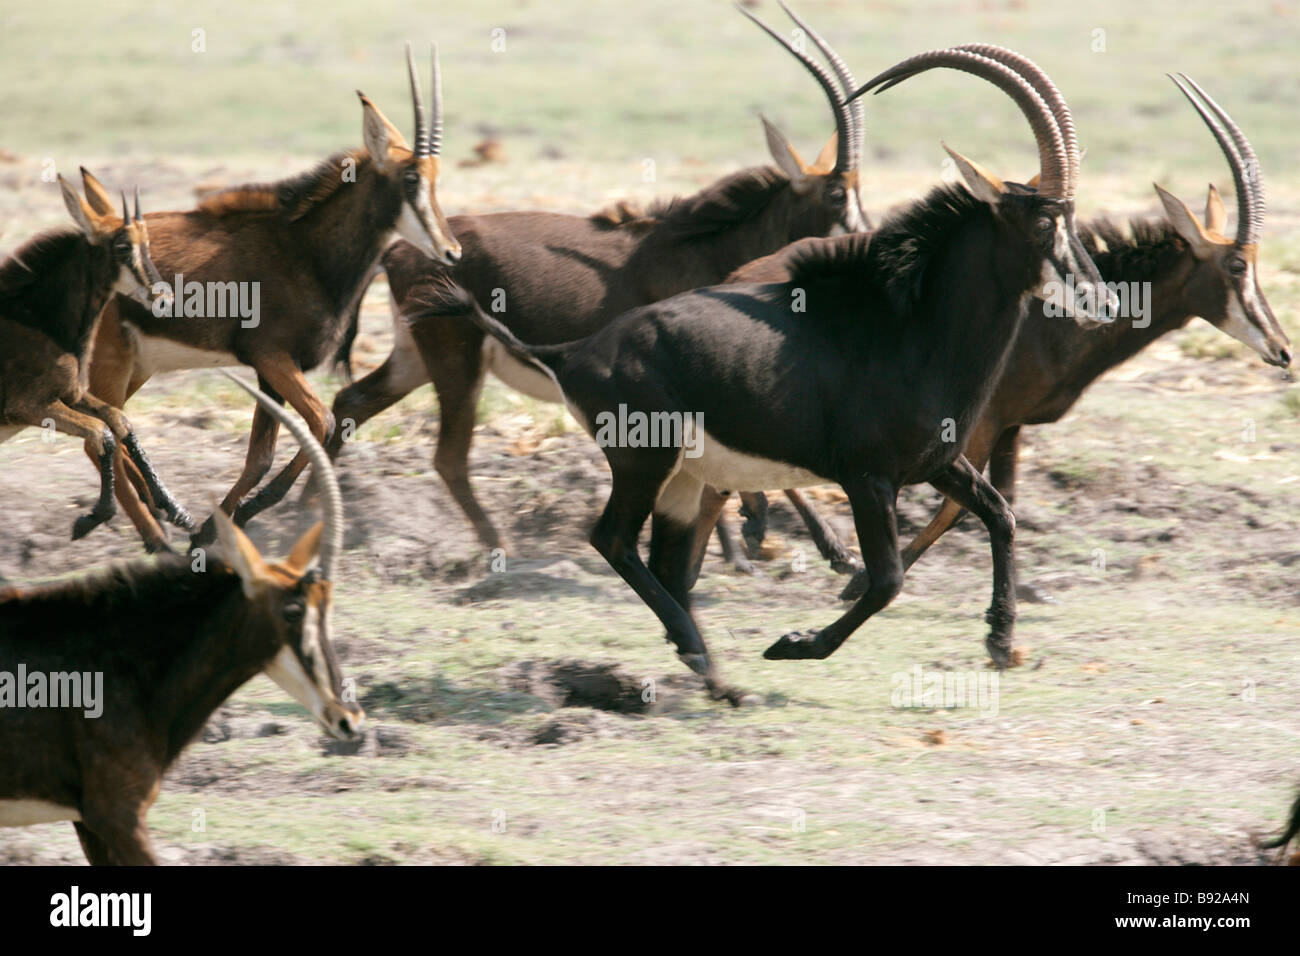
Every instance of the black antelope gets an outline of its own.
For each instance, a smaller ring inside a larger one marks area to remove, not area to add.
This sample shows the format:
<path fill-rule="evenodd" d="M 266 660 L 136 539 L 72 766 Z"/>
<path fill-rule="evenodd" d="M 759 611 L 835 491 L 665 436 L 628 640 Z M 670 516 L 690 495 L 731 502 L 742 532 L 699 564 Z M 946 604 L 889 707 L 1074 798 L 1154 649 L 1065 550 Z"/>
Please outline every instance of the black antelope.
<path fill-rule="evenodd" d="M 432 116 L 427 116 L 409 45 L 407 63 L 415 116 L 415 146 L 409 146 L 400 132 L 362 92 L 364 149 L 338 154 L 306 174 L 274 184 L 238 187 L 208 196 L 193 211 L 156 213 L 147 216 L 155 260 L 168 283 L 180 274 L 186 287 L 198 282 L 212 304 L 219 289 L 222 313 L 238 283 L 256 292 L 260 316 L 195 314 L 178 302 L 172 315 L 161 315 L 119 297 L 108 305 L 99 329 L 89 375 L 92 393 L 120 407 L 155 373 L 179 369 L 244 364 L 256 369 L 260 388 L 278 401 L 288 401 L 323 443 L 333 431 L 333 419 L 303 374 L 334 355 L 381 252 L 396 234 L 410 241 L 412 255 L 451 265 L 460 259 L 460 248 L 440 209 L 436 194 L 443 123 L 441 84 L 436 51 L 433 62 Z M 271 486 L 245 501 L 273 464 L 277 420 L 259 407 L 255 413 L 244 470 L 220 506 L 241 525 L 284 493 Z M 166 548 L 165 537 L 146 503 L 150 496 L 133 469 L 118 456 L 118 496 L 151 551 Z M 306 464 L 301 451 L 285 471 L 295 477 Z M 200 531 L 198 542 L 211 538 L 211 521 Z"/>
<path fill-rule="evenodd" d="M 82 438 L 102 477 L 99 497 L 91 512 L 76 519 L 72 537 L 77 540 L 114 515 L 114 456 L 119 445 L 129 455 L 155 502 L 171 520 L 186 528 L 193 524 L 188 514 L 178 505 L 156 475 L 118 403 L 106 402 L 87 391 L 89 355 L 100 314 L 115 291 L 149 307 L 156 301 L 168 301 L 169 293 L 155 286 L 160 277 L 151 259 L 148 229 L 141 216 L 138 189 L 132 217 L 123 193 L 120 219 L 115 215 L 112 201 L 102 184 L 82 167 L 85 199 L 59 175 L 63 200 L 78 229 L 49 232 L 24 243 L 0 268 L 0 442 L 29 427 L 44 427 Z"/>
<path fill-rule="evenodd" d="M 451 277 L 407 243 L 397 243 L 382 257 L 391 292 L 395 343 L 391 354 L 379 368 L 339 393 L 333 405 L 334 420 L 359 425 L 432 379 L 441 411 L 434 467 L 487 548 L 502 547 L 502 537 L 475 497 L 469 480 L 468 460 L 478 399 L 487 372 L 537 399 L 560 401 L 556 388 L 487 337 L 440 291 L 450 279 L 484 304 L 504 303 L 498 317 L 523 341 L 554 344 L 592 334 L 625 311 L 695 287 L 721 282 L 733 269 L 802 237 L 862 229 L 866 223 L 857 192 L 862 130 L 861 103 L 846 108 L 843 100 L 856 84 L 845 63 L 812 28 L 787 10 L 828 58 L 833 77 L 812 58 L 763 25 L 816 79 L 832 108 L 837 130 L 814 163 L 808 165 L 770 122 L 762 120 L 775 167 L 750 168 L 724 178 L 695 195 L 655 204 L 643 212 L 622 205 L 590 217 L 538 212 L 518 212 L 452 217 L 450 224 L 463 245 L 464 257 Z M 341 430 L 327 448 L 336 456 L 344 438 Z"/>
<path fill-rule="evenodd" d="M 1033 130 L 1042 166 L 1038 189 L 1005 183 L 949 149 L 969 188 L 940 187 L 870 233 L 825 242 L 795 261 L 789 283 L 704 287 L 625 314 L 586 339 L 557 346 L 525 346 L 500 321 L 462 295 L 462 308 L 518 358 L 554 379 L 575 415 L 599 442 L 612 470 L 613 489 L 590 542 L 658 616 L 683 662 L 704 676 L 712 696 L 738 701 L 738 692 L 722 683 L 689 610 L 695 530 L 704 486 L 752 491 L 835 482 L 848 494 L 870 582 L 867 592 L 832 625 L 809 633 L 787 633 L 764 652 L 768 659 L 827 658 L 870 616 L 892 602 L 904 580 L 895 520 L 895 498 L 903 485 L 930 482 L 980 515 L 990 534 L 995 569 L 986 648 L 1000 667 L 1011 662 L 1015 603 L 1012 513 L 996 491 L 959 452 L 988 400 L 1033 295 L 1073 277 L 1079 295 L 1071 314 L 1080 325 L 1102 322 L 1115 305 L 1073 228 L 1078 151 L 1067 105 L 1045 74 L 1021 58 L 994 48 L 987 55 L 952 49 L 913 56 L 871 80 L 863 90 L 936 67 L 953 67 L 990 81 L 1016 101 Z M 679 423 L 671 441 L 632 446 L 596 429 L 616 414 Z M 637 553 L 637 533 L 652 514 L 649 568 Z M 693 455 L 683 437 L 694 430 Z"/>
<path fill-rule="evenodd" d="M 324 520 L 303 535 L 283 561 L 269 563 L 223 511 L 215 512 L 220 555 L 207 555 L 205 569 L 196 571 L 190 556 L 162 555 L 69 581 L 23 590 L 0 588 L 0 827 L 72 820 L 91 865 L 135 865 L 156 863 L 145 819 L 168 768 L 230 694 L 263 671 L 307 709 L 326 733 L 342 740 L 355 737 L 365 718 L 360 706 L 347 699 L 330 639 L 334 565 L 342 544 L 342 499 L 326 455 L 309 431 L 271 399 L 244 385 L 298 440 L 322 480 L 326 503 Z M 42 704 L 33 704 L 38 680 Z"/>
<path fill-rule="evenodd" d="M 1237 226 L 1232 238 L 1227 237 L 1227 212 L 1216 188 L 1210 185 L 1203 221 L 1182 201 L 1158 185 L 1154 186 L 1167 215 L 1161 220 L 1132 220 L 1125 230 L 1104 219 L 1085 224 L 1079 234 L 1103 277 L 1129 298 L 1132 291 L 1144 289 L 1145 314 L 1125 316 L 1100 332 L 1083 331 L 1068 323 L 1036 321 L 1023 325 L 994 395 L 968 439 L 963 453 L 977 470 L 988 466 L 990 481 L 1010 504 L 1014 502 L 1021 427 L 1060 421 L 1095 380 L 1164 335 L 1181 328 L 1197 316 L 1250 347 L 1268 364 L 1286 369 L 1292 358 L 1292 345 L 1275 318 L 1255 274 L 1264 205 L 1257 158 L 1246 137 L 1228 114 L 1189 77 L 1176 82 L 1212 133 L 1228 163 L 1236 188 Z M 949 499 L 932 520 L 901 552 L 907 569 L 965 513 L 963 507 Z M 789 261 L 798 256 L 797 245 L 788 252 L 742 269 L 736 281 L 786 281 Z M 867 582 L 860 576 L 847 586 L 841 597 L 856 598 Z M 1033 587 L 1022 589 L 1022 596 L 1040 599 L 1044 596 Z"/>

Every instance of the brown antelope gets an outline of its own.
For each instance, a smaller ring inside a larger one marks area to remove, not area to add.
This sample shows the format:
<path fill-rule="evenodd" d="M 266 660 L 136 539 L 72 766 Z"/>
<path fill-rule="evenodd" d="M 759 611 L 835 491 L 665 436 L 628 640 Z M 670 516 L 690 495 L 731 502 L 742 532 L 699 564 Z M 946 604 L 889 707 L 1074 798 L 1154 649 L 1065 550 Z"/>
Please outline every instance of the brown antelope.
<path fill-rule="evenodd" d="M 342 740 L 356 736 L 364 721 L 362 709 L 345 694 L 330 638 L 334 564 L 342 542 L 342 499 L 325 453 L 307 429 L 270 398 L 240 383 L 297 438 L 322 480 L 326 503 L 324 520 L 304 534 L 284 560 L 270 563 L 220 509 L 215 512 L 220 555 L 210 555 L 201 571 L 187 558 L 168 554 L 73 580 L 24 590 L 0 590 L 0 827 L 72 821 L 91 865 L 155 864 L 145 816 L 158 794 L 164 774 L 213 713 L 235 691 L 258 673 L 264 672 L 307 709 L 326 733 Z"/>
<path fill-rule="evenodd" d="M 433 57 L 432 117 L 427 116 L 409 44 L 407 63 L 415 116 L 415 146 L 409 146 L 400 132 L 361 91 L 364 149 L 335 155 L 310 172 L 278 183 L 234 188 L 208 196 L 193 211 L 155 213 L 147 216 L 155 260 L 164 276 L 200 290 L 197 304 L 187 291 L 167 316 L 120 298 L 108 305 L 98 333 L 90 373 L 91 392 L 120 407 L 156 372 L 245 363 L 256 370 L 260 387 L 278 401 L 288 401 L 322 442 L 333 432 L 333 419 L 303 374 L 337 352 L 348 321 L 382 251 L 395 234 L 407 239 L 413 255 L 453 265 L 462 255 L 436 199 L 443 121 L 441 84 L 436 48 Z M 276 496 L 246 498 L 273 463 L 277 421 L 260 407 L 256 410 L 244 470 L 220 506 L 241 525 Z M 150 497 L 132 468 L 118 456 L 118 497 L 152 552 L 167 547 L 163 533 L 144 502 Z M 246 291 L 258 308 L 254 316 L 224 315 L 232 295 Z M 301 451 L 286 470 L 296 477 L 307 461 Z M 199 543 L 211 538 L 211 521 L 197 535 Z"/>
<path fill-rule="evenodd" d="M 79 228 L 43 234 L 22 245 L 0 268 L 0 442 L 31 426 L 46 427 L 83 439 L 102 476 L 99 497 L 91 512 L 76 519 L 72 537 L 77 540 L 114 515 L 114 456 L 119 445 L 127 452 L 154 499 L 172 521 L 189 528 L 193 521 L 171 496 L 153 470 L 128 421 L 117 406 L 99 399 L 87 390 L 88 360 L 99 315 L 112 295 L 119 292 L 146 306 L 169 300 L 170 292 L 156 285 L 160 277 L 150 257 L 148 229 L 141 217 L 138 188 L 132 218 L 123 193 L 121 219 L 114 214 L 113 204 L 102 184 L 83 167 L 84 200 L 60 175 L 58 179 L 65 205 Z"/>
<path fill-rule="evenodd" d="M 1257 158 L 1248 141 L 1231 117 L 1191 79 L 1174 80 L 1213 134 L 1230 167 L 1237 195 L 1237 226 L 1233 238 L 1226 237 L 1227 214 L 1218 190 L 1210 186 L 1203 220 L 1159 184 L 1154 187 L 1167 215 L 1159 221 L 1133 220 L 1126 231 L 1103 219 L 1084 225 L 1079 234 L 1103 277 L 1118 290 L 1148 289 L 1145 315 L 1120 318 L 1103 331 L 1083 331 L 1067 323 L 1036 321 L 1023 325 L 995 393 L 965 445 L 965 455 L 978 470 L 988 466 L 991 483 L 1013 504 L 1021 427 L 1061 420 L 1096 379 L 1164 335 L 1181 328 L 1197 316 L 1255 350 L 1267 364 L 1286 369 L 1292 358 L 1291 344 L 1273 314 L 1254 273 L 1264 206 Z M 950 499 L 902 552 L 904 567 L 909 567 L 965 513 Z M 735 281 L 783 281 L 798 253 L 798 246 L 740 270 Z M 854 598 L 867 582 L 859 576 L 846 587 L 841 597 Z M 1030 585 L 1020 593 L 1032 601 L 1046 597 Z M 707 541 L 708 508 L 704 508 L 700 532 Z"/>
<path fill-rule="evenodd" d="M 689 609 L 695 533 L 703 487 L 757 490 L 836 482 L 848 496 L 871 583 L 854 605 L 825 628 L 784 634 L 763 655 L 771 660 L 826 659 L 866 620 L 892 602 L 904 583 L 895 519 L 895 501 L 902 486 L 929 482 L 976 512 L 989 531 L 994 570 L 986 647 L 998 667 L 1012 663 L 1015 611 L 1014 520 L 1006 503 L 959 451 L 979 418 L 1036 292 L 1047 293 L 1074 276 L 1070 318 L 1087 327 L 1108 321 L 1116 303 L 1075 232 L 1073 201 L 1078 182 L 1078 150 L 1066 102 L 1044 73 L 1023 59 L 946 48 L 911 57 L 870 81 L 864 89 L 944 66 L 988 80 L 1016 101 L 1033 131 L 1043 168 L 1038 189 L 1006 183 L 949 149 L 968 187 L 940 186 L 868 235 L 841 236 L 800 257 L 786 283 L 720 285 L 691 291 L 624 314 L 585 339 L 551 346 L 529 346 L 462 290 L 459 303 L 467 315 L 518 359 L 554 381 L 577 418 L 596 439 L 612 470 L 612 492 L 589 537 L 592 545 L 658 617 L 684 664 L 703 676 L 712 696 L 738 702 L 740 692 L 721 681 Z M 656 441 L 621 441 L 622 421 L 677 423 Z M 638 535 L 648 518 L 652 521 L 648 566 L 638 554 Z M 953 426 L 957 441 L 943 440 Z"/>
<path fill-rule="evenodd" d="M 815 77 L 831 106 L 837 129 L 814 163 L 806 164 L 788 140 L 766 119 L 762 121 L 775 167 L 751 168 L 723 178 L 693 196 L 658 202 L 643 212 L 624 205 L 587 217 L 537 212 L 517 212 L 453 217 L 450 224 L 463 244 L 464 258 L 454 271 L 454 282 L 491 308 L 516 335 L 529 343 L 555 343 L 589 335 L 624 311 L 693 288 L 718 282 L 740 265 L 801 237 L 860 231 L 866 224 L 857 190 L 861 150 L 861 104 L 846 108 L 844 98 L 856 85 L 850 70 L 819 34 L 786 9 L 828 58 L 834 77 L 809 56 L 759 22 Z M 517 361 L 441 295 L 449 274 L 408 244 L 399 242 L 382 256 L 392 296 L 395 347 L 381 367 L 340 392 L 333 405 L 334 420 L 359 425 L 432 379 L 441 410 L 434 467 L 487 548 L 502 547 L 502 537 L 477 501 L 469 481 L 468 460 L 478 399 L 487 371 L 526 394 L 551 402 L 561 399 L 552 383 Z M 327 447 L 336 455 L 344 439 L 341 429 Z"/>

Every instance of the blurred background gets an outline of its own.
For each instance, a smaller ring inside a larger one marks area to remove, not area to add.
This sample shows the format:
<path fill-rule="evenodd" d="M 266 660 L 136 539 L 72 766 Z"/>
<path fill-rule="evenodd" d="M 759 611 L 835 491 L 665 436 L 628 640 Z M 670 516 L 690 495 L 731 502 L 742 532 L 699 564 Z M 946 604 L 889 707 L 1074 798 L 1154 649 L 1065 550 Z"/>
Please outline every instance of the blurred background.
<path fill-rule="evenodd" d="M 5 90 L 0 141 L 8 161 L 52 158 L 63 167 L 101 158 L 265 167 L 269 157 L 315 158 L 359 143 L 360 111 L 352 91 L 361 87 L 405 129 L 410 122 L 401 44 L 440 43 L 447 95 L 447 153 L 454 160 L 477 160 L 475 146 L 489 140 L 505 164 L 494 174 L 491 194 L 520 197 L 531 191 L 567 192 L 584 201 L 608 191 L 642 192 L 642 159 L 654 159 L 661 188 L 693 181 L 692 166 L 753 164 L 765 158 L 757 114 L 764 111 L 810 156 L 833 127 L 821 94 L 802 68 L 723 0 L 614 4 L 556 0 L 487 0 L 418 4 L 403 0 L 305 4 L 282 2 L 113 3 L 54 0 L 0 9 L 0 82 Z M 1060 3 L 1029 0 L 803 0 L 795 7 L 832 42 L 862 80 L 915 51 L 977 40 L 1002 44 L 1028 55 L 1048 71 L 1071 104 L 1087 154 L 1083 205 L 1147 198 L 1153 178 L 1179 191 L 1224 179 L 1225 167 L 1203 126 L 1163 73 L 1186 71 L 1226 106 L 1252 139 L 1269 185 L 1287 183 L 1300 143 L 1294 123 L 1300 88 L 1294 55 L 1300 38 L 1300 4 L 1296 0 Z M 896 170 L 932 176 L 942 157 L 940 137 L 1010 179 L 1027 176 L 1035 163 L 1031 136 L 1012 103 L 988 84 L 941 70 L 867 102 L 867 204 L 897 199 Z M 747 0 L 748 7 L 784 33 L 792 26 L 772 0 Z M 456 209 L 474 195 L 458 192 L 454 161 L 446 174 L 444 202 Z M 1095 175 L 1122 174 L 1130 185 L 1098 191 Z M 871 186 L 873 168 L 887 181 L 883 191 Z"/>

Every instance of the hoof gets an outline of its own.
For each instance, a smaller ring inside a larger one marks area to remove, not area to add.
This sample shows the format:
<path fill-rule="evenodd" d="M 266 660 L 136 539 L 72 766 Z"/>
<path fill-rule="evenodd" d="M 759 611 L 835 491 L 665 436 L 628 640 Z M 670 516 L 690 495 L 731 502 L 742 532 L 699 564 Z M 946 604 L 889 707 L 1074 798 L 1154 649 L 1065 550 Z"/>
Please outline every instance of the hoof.
<path fill-rule="evenodd" d="M 211 545 L 216 539 L 216 526 L 213 518 L 209 517 L 199 529 L 191 537 L 189 550 L 196 548 L 205 548 Z"/>
<path fill-rule="evenodd" d="M 1017 586 L 1016 591 L 1017 599 L 1027 603 L 1054 604 L 1058 603 L 1055 597 L 1032 583 L 1022 583 Z"/>
<path fill-rule="evenodd" d="M 185 531 L 193 532 L 197 526 L 197 522 L 187 510 L 178 506 L 176 508 L 166 512 L 166 516 L 169 523 Z"/>
<path fill-rule="evenodd" d="M 710 698 L 716 701 L 725 701 L 735 708 L 743 706 L 745 702 L 754 696 L 723 684 L 710 683 L 708 687 Z"/>
<path fill-rule="evenodd" d="M 1024 649 L 1014 647 L 1007 643 L 1002 643 L 989 638 L 985 643 L 993 666 L 1000 670 L 1019 666 L 1024 662 L 1025 654 Z"/>
<path fill-rule="evenodd" d="M 72 540 L 79 540 L 83 538 L 95 528 L 107 521 L 109 516 L 100 517 L 93 513 L 91 513 L 80 517 L 75 521 L 72 533 Z"/>
<path fill-rule="evenodd" d="M 821 631 L 815 630 L 803 632 L 794 632 L 784 635 L 764 652 L 764 658 L 770 660 L 824 659 L 827 655 L 818 642 Z"/>
<path fill-rule="evenodd" d="M 679 659 L 694 672 L 706 678 L 711 678 L 713 674 L 711 662 L 707 654 L 695 653 L 689 654 L 678 654 Z"/>
<path fill-rule="evenodd" d="M 856 600 L 864 594 L 869 586 L 871 579 L 864 568 L 855 573 L 853 578 L 843 588 L 839 596 L 840 600 L 849 601 Z"/>
<path fill-rule="evenodd" d="M 753 564 L 747 558 L 737 555 L 732 563 L 733 569 L 738 573 L 751 576 L 756 574 L 756 570 Z"/>
<path fill-rule="evenodd" d="M 861 561 L 849 554 L 845 553 L 831 556 L 830 563 L 832 570 L 839 574 L 861 575 L 865 578 L 865 569 Z M 845 593 L 854 585 L 852 581 L 845 587 Z M 841 598 L 846 599 L 842 591 Z M 865 589 L 865 583 L 862 588 Z"/>

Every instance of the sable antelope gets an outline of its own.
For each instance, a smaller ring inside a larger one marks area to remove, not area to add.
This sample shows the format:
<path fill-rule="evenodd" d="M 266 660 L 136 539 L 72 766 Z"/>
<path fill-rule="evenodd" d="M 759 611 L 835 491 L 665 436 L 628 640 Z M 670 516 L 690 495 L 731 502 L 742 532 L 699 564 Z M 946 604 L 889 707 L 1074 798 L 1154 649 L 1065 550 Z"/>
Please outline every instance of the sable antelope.
<path fill-rule="evenodd" d="M 156 301 L 167 301 L 169 291 L 152 291 L 160 277 L 150 257 L 149 234 L 141 215 L 138 188 L 132 218 L 123 193 L 121 219 L 114 215 L 113 203 L 103 185 L 83 167 L 84 200 L 60 175 L 58 179 L 65 205 L 80 231 L 63 230 L 44 234 L 21 246 L 0 268 L 0 442 L 29 426 L 45 427 L 83 438 L 101 473 L 100 495 L 91 512 L 75 520 L 72 538 L 79 539 L 115 514 L 113 459 L 119 445 L 127 451 L 155 500 L 173 522 L 189 527 L 193 521 L 171 496 L 153 470 L 128 421 L 116 405 L 102 401 L 87 391 L 88 358 L 100 313 L 115 291 L 150 306 Z"/>
<path fill-rule="evenodd" d="M 147 216 L 155 259 L 164 274 L 207 289 L 210 303 L 215 289 L 233 293 L 237 282 L 257 291 L 263 316 L 252 325 L 236 316 L 197 315 L 178 304 L 166 317 L 119 298 L 107 307 L 96 341 L 89 386 L 96 396 L 120 406 L 155 373 L 180 369 L 242 364 L 255 368 L 261 390 L 295 408 L 321 442 L 334 430 L 332 417 L 303 374 L 337 352 L 347 322 L 379 257 L 395 233 L 413 243 L 410 254 L 454 265 L 461 253 L 436 199 L 443 121 L 441 84 L 436 48 L 433 53 L 432 117 L 427 115 L 409 44 L 407 62 L 415 119 L 414 148 L 361 91 L 364 149 L 338 154 L 304 175 L 273 184 L 233 188 L 208 196 L 193 211 L 157 213 Z M 241 525 L 284 493 L 272 487 L 245 502 L 272 464 L 278 422 L 260 407 L 255 412 L 244 470 L 220 506 Z M 167 547 L 162 531 L 141 498 L 148 498 L 129 465 L 118 458 L 118 496 L 151 551 Z M 301 451 L 285 471 L 295 477 L 307 463 Z M 196 539 L 208 541 L 214 529 L 210 521 Z"/>
<path fill-rule="evenodd" d="M 91 865 L 155 864 L 145 817 L 158 793 L 164 773 L 222 703 L 250 678 L 263 671 L 306 708 L 326 733 L 341 740 L 355 737 L 365 718 L 359 705 L 341 698 L 341 678 L 330 640 L 334 563 L 342 543 L 342 500 L 327 457 L 308 430 L 271 399 L 245 384 L 245 388 L 296 437 L 323 481 L 326 503 L 324 520 L 301 537 L 285 560 L 269 564 L 222 510 L 215 513 L 221 556 L 208 556 L 205 571 L 194 570 L 189 557 L 163 555 L 70 581 L 26 590 L 0 589 L 0 767 L 0 825 L 14 826 L 71 820 Z M 63 704 L 92 704 L 97 713 L 57 706 L 55 687 Z M 44 706 L 29 705 L 39 674 Z M 28 684 L 15 683 L 14 675 L 26 675 Z"/>
<path fill-rule="evenodd" d="M 1103 331 L 1085 332 L 1067 323 L 1034 320 L 1023 325 L 1000 381 L 982 417 L 969 436 L 963 454 L 980 471 L 988 464 L 991 482 L 1009 503 L 1013 503 L 1021 427 L 1059 421 L 1095 380 L 1160 337 L 1184 326 L 1196 315 L 1255 350 L 1267 364 L 1285 368 L 1291 363 L 1291 346 L 1259 286 L 1255 272 L 1264 205 L 1257 158 L 1245 136 L 1227 113 L 1190 78 L 1173 79 L 1213 134 L 1232 171 L 1237 197 L 1237 228 L 1233 239 L 1226 238 L 1227 212 L 1216 188 L 1210 184 L 1203 222 L 1182 201 L 1158 185 L 1154 187 L 1167 215 L 1159 221 L 1132 220 L 1126 231 L 1103 219 L 1085 225 L 1079 234 L 1101 274 L 1111 286 L 1126 290 L 1149 283 L 1148 315 L 1113 323 Z M 950 499 L 901 554 L 906 570 L 965 513 L 961 506 Z M 797 247 L 740 271 L 739 281 L 782 281 Z M 854 598 L 867 583 L 860 577 L 847 586 L 841 597 Z M 1035 588 L 1027 595 L 1042 600 Z"/>
<path fill-rule="evenodd" d="M 788 140 L 763 118 L 767 142 L 776 167 L 750 168 L 724 178 L 691 197 L 656 203 L 644 212 L 623 205 L 588 217 L 538 212 L 518 212 L 452 217 L 450 224 L 463 244 L 464 258 L 454 271 L 454 282 L 482 302 L 502 307 L 498 317 L 523 341 L 555 344 L 589 335 L 629 309 L 696 287 L 718 282 L 736 267 L 801 237 L 866 228 L 857 186 L 862 132 L 861 102 L 846 108 L 844 98 L 856 85 L 852 73 L 827 42 L 788 8 L 784 9 L 826 56 L 834 77 L 812 58 L 742 10 L 786 48 L 815 78 L 831 105 L 837 130 L 813 164 L 805 163 Z M 392 295 L 394 348 L 382 366 L 338 394 L 333 405 L 334 420 L 359 425 L 432 379 L 441 411 L 434 467 L 487 548 L 502 547 L 503 539 L 474 496 L 467 465 L 477 404 L 487 370 L 512 387 L 541 400 L 562 400 L 550 381 L 518 362 L 468 320 L 454 299 L 441 295 L 449 276 L 405 243 L 397 243 L 382 256 Z M 328 448 L 336 456 L 344 438 L 339 431 Z"/>
<path fill-rule="evenodd" d="M 588 338 L 556 346 L 527 346 L 464 295 L 465 312 L 520 360 L 553 377 L 576 417 L 601 445 L 612 471 L 613 491 L 589 541 L 663 622 L 681 660 L 704 677 L 712 696 L 738 702 L 738 693 L 720 680 L 689 610 L 693 536 L 703 487 L 763 490 L 836 482 L 848 495 L 870 579 L 868 591 L 831 626 L 808 634 L 786 634 L 764 652 L 767 659 L 826 658 L 864 621 L 892 601 L 904 580 L 895 524 L 895 501 L 901 486 L 928 481 L 977 512 L 990 533 L 995 568 L 986 647 L 999 667 L 1010 663 L 1015 603 L 1012 511 L 960 451 L 992 390 L 1034 292 L 1074 275 L 1080 296 L 1072 317 L 1081 324 L 1102 323 L 1115 304 L 1073 229 L 1073 197 L 1077 184 L 1078 152 L 1066 102 L 1042 71 L 1006 50 L 987 56 L 954 48 L 913 56 L 869 81 L 864 90 L 935 67 L 951 67 L 988 80 L 1013 98 L 1033 129 L 1042 168 L 1038 190 L 1004 182 L 949 149 L 969 188 L 940 187 L 869 234 L 846 237 L 801 255 L 787 283 L 720 286 L 695 290 L 625 314 Z M 611 440 L 606 428 L 616 408 L 620 418 L 663 416 L 682 423 L 677 439 L 647 447 Z M 653 513 L 649 568 L 636 551 L 638 532 Z M 687 418 L 698 423 L 697 457 L 686 455 Z M 791 308 L 799 292 L 807 311 Z M 955 428 L 957 441 L 942 440 L 948 428 Z"/>

